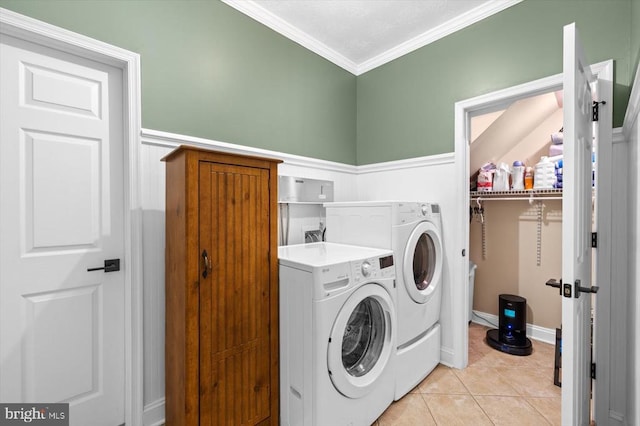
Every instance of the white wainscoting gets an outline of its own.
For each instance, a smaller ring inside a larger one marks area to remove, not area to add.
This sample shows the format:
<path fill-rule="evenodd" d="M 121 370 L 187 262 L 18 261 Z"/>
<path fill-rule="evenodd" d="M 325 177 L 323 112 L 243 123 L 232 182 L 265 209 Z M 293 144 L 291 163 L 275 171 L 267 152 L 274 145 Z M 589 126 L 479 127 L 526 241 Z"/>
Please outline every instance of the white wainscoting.
<path fill-rule="evenodd" d="M 627 331 L 627 358 L 626 369 L 621 373 L 626 375 L 626 389 L 624 395 L 626 402 L 626 416 L 624 425 L 640 425 L 640 366 L 638 360 L 640 360 L 640 293 L 639 289 L 640 281 L 640 199 L 639 195 L 640 177 L 640 69 L 637 71 L 631 98 L 629 108 L 633 113 L 628 112 L 625 118 L 624 129 L 625 137 L 628 141 L 628 155 L 627 160 L 620 163 L 621 170 L 627 168 L 624 178 L 627 182 L 628 187 L 627 196 L 627 226 L 624 230 L 627 240 L 627 252 L 623 255 L 628 261 L 627 281 L 623 284 L 628 286 L 626 323 Z"/>
<path fill-rule="evenodd" d="M 165 166 L 161 159 L 178 146 L 183 144 L 215 149 L 220 151 L 279 158 L 284 161 L 279 167 L 278 174 L 335 181 L 335 200 L 340 201 L 355 200 L 357 195 L 356 176 L 359 169 L 355 166 L 308 158 L 203 139 L 143 129 L 141 137 L 140 162 L 141 203 L 143 228 L 143 301 L 144 305 L 143 326 L 144 377 L 143 396 L 144 411 L 143 424 L 147 426 L 161 425 L 164 421 L 165 392 L 164 385 L 165 304 L 164 289 L 165 206 Z M 302 217 L 306 211 L 317 206 L 292 206 L 296 219 L 292 222 L 294 226 L 301 227 L 311 219 Z"/>
<path fill-rule="evenodd" d="M 184 136 L 144 130 L 142 135 L 141 160 L 141 183 L 143 227 L 144 321 L 144 424 L 148 426 L 160 424 L 164 418 L 164 230 L 165 168 L 160 159 L 180 144 L 188 144 L 231 152 L 280 158 L 284 161 L 279 167 L 279 174 L 335 181 L 335 201 L 364 200 L 422 200 L 440 204 L 442 213 L 444 246 L 445 250 L 444 281 L 441 322 L 443 330 L 441 357 L 444 364 L 457 365 L 464 340 L 452 333 L 454 321 L 466 321 L 466 318 L 453 318 L 453 305 L 462 302 L 453 299 L 451 290 L 455 284 L 451 280 L 453 268 L 458 263 L 461 248 L 453 246 L 456 233 L 454 216 L 449 214 L 467 206 L 457 206 L 454 153 L 362 166 L 353 166 Z M 629 224 L 630 228 L 614 227 L 614 232 L 635 236 L 629 243 L 630 253 L 614 255 L 620 262 L 619 268 L 612 264 L 612 270 L 619 274 L 612 281 L 638 283 L 637 263 L 639 259 L 637 229 L 639 208 L 637 190 L 640 185 L 638 174 L 638 134 L 639 130 L 637 123 L 633 128 L 635 139 L 631 139 L 628 148 L 626 143 L 614 144 L 614 165 L 631 161 L 629 175 L 623 167 L 614 168 L 622 174 L 621 179 L 634 177 L 626 189 L 622 184 L 613 195 L 614 205 L 627 197 L 628 208 L 614 208 L 620 216 L 613 223 Z M 626 356 L 617 351 L 612 351 L 611 366 L 612 384 L 611 395 L 612 407 L 611 418 L 618 416 L 634 419 L 639 414 L 632 408 L 638 397 L 637 381 L 638 367 L 634 359 L 638 354 L 637 321 L 638 292 L 636 286 L 621 286 L 612 298 L 614 303 L 629 302 L 626 334 L 629 347 Z M 617 345 L 625 335 L 622 328 L 619 333 L 612 336 L 612 343 Z M 622 317 L 617 323 L 612 318 L 612 327 L 621 326 Z M 626 373 L 628 380 L 621 380 Z M 625 210 L 629 216 L 624 220 Z M 627 270 L 626 259 L 630 262 Z"/>
<path fill-rule="evenodd" d="M 627 250 L 628 192 L 630 183 L 627 168 L 618 166 L 628 161 L 629 145 L 620 132 L 616 132 L 613 139 L 612 150 L 612 179 L 613 183 L 611 197 L 613 205 L 611 212 L 612 216 L 611 237 L 611 272 L 610 283 L 603 283 L 598 285 L 611 285 L 610 297 L 611 329 L 609 340 L 609 347 L 603 349 L 609 351 L 609 412 L 607 418 L 609 425 L 624 425 L 624 419 L 626 411 L 626 385 L 628 373 L 626 370 L 628 353 L 627 340 L 628 327 L 627 314 L 628 285 Z"/>
<path fill-rule="evenodd" d="M 453 285 L 451 272 L 455 266 L 455 260 L 459 260 L 461 255 L 460 248 L 454 246 L 455 217 L 451 213 L 462 207 L 456 205 L 455 188 L 455 175 L 454 153 L 438 155 L 358 167 L 357 186 L 359 200 L 412 200 L 438 203 L 441 208 L 443 231 L 444 262 L 443 271 L 443 291 L 441 317 L 442 336 L 441 363 L 451 366 L 459 366 L 461 362 L 453 356 L 462 354 L 464 341 L 453 336 L 453 321 L 461 321 L 465 319 L 453 317 L 454 303 L 463 303 L 453 299 L 451 290 Z"/>
<path fill-rule="evenodd" d="M 279 158 L 284 161 L 279 166 L 279 174 L 317 179 L 331 180 L 335 182 L 335 201 L 396 199 L 415 200 L 424 200 L 440 204 L 443 212 L 445 259 L 443 310 L 443 362 L 451 364 L 453 353 L 450 328 L 451 305 L 449 272 L 454 251 L 447 242 L 447 235 L 451 235 L 452 221 L 448 220 L 446 212 L 455 210 L 453 192 L 453 153 L 359 167 L 287 154 L 145 129 L 142 133 L 141 162 L 141 182 L 143 227 L 144 319 L 144 424 L 149 426 L 161 423 L 164 418 L 164 240 L 165 168 L 160 159 L 182 143 L 230 152 Z M 304 217 L 294 218 L 292 226 L 305 226 Z"/>
<path fill-rule="evenodd" d="M 141 212 L 143 228 L 143 332 L 144 373 L 143 392 L 143 425 L 153 425 L 164 418 L 164 400 L 165 394 L 164 383 L 165 323 L 164 258 L 165 236 L 165 168 L 160 159 L 171 151 L 173 147 L 153 145 L 143 141 L 140 151 Z"/>

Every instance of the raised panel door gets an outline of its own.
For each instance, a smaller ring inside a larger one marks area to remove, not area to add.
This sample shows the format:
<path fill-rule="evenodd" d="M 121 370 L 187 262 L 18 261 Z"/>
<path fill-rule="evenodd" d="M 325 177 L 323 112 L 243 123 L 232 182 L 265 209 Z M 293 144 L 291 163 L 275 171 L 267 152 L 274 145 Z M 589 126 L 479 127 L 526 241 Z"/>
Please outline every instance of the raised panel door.
<path fill-rule="evenodd" d="M 102 266 L 105 259 L 120 258 L 124 255 L 124 205 L 122 109 L 122 71 L 113 67 L 4 35 L 0 40 L 0 296 L 0 401 L 7 403 L 63 402 L 70 403 L 70 425 L 112 425 L 124 423 L 125 414 L 125 280 L 123 272 L 88 272 L 89 268 Z"/>

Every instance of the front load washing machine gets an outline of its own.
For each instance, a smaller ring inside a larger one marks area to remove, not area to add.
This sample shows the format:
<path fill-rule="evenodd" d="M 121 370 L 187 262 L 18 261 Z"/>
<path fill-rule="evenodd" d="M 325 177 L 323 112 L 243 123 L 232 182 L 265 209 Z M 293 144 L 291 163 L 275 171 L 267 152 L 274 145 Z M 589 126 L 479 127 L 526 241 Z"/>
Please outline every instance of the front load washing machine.
<path fill-rule="evenodd" d="M 312 243 L 301 245 L 279 247 L 280 313 L 280 365 L 281 421 L 283 425 L 312 426 L 371 425 L 394 400 L 396 319 L 394 296 L 395 269 L 393 251 L 328 243 Z"/>
<path fill-rule="evenodd" d="M 397 263 L 397 289 L 396 302 L 398 321 L 398 331 L 396 359 L 397 375 L 395 399 L 399 399 L 424 379 L 440 361 L 440 326 L 439 321 L 441 308 L 443 263 L 442 231 L 439 205 L 425 202 L 409 202 L 383 201 L 370 202 L 325 203 L 327 224 L 326 239 L 331 242 L 392 249 Z"/>

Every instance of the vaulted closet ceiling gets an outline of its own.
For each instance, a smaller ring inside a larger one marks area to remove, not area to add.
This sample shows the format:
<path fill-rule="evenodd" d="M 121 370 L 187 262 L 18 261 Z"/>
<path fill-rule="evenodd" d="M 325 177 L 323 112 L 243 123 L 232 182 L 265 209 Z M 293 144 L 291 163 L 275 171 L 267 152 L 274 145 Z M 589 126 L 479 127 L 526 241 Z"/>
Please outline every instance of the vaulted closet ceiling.
<path fill-rule="evenodd" d="M 517 160 L 523 161 L 527 165 L 533 165 L 537 163 L 541 156 L 547 156 L 549 146 L 551 142 L 551 134 L 560 130 L 563 124 L 562 92 L 558 91 L 516 101 L 505 110 L 490 113 L 472 118 L 471 123 L 470 175 L 474 174 L 483 164 L 490 161 L 494 163 L 503 162 L 510 164 Z"/>

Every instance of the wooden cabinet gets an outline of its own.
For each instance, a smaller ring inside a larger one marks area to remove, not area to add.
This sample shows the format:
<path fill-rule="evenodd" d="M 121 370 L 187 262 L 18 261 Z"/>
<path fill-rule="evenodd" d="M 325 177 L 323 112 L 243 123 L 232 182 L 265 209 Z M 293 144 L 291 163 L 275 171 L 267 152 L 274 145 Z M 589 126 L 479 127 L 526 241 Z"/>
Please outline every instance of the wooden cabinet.
<path fill-rule="evenodd" d="M 277 166 L 278 160 L 229 154 L 182 146 L 165 157 L 166 171 L 166 419 L 168 426 L 199 425 L 277 425 L 279 421 L 278 287 L 277 246 Z"/>

